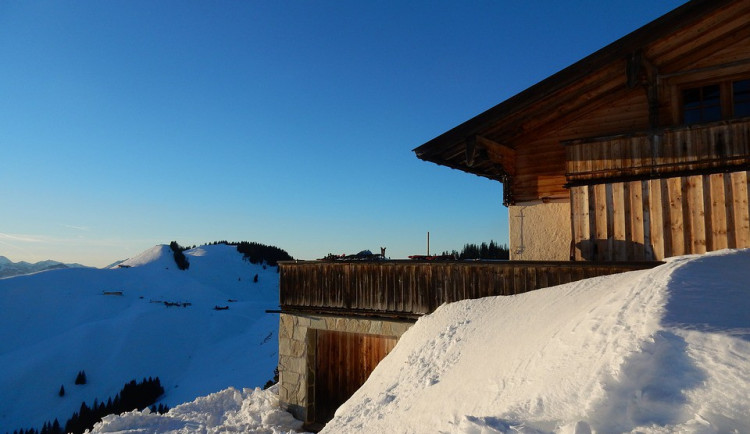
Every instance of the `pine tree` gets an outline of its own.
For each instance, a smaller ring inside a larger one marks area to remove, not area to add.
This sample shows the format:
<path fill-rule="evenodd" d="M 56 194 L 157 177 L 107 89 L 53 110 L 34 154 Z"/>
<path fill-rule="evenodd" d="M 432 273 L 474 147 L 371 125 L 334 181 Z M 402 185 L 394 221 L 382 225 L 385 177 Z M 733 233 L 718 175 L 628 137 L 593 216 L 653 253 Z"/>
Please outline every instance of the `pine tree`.
<path fill-rule="evenodd" d="M 61 387 L 58 394 L 59 394 L 60 397 L 62 397 L 66 394 L 65 393 L 64 385 L 61 385 Z"/>

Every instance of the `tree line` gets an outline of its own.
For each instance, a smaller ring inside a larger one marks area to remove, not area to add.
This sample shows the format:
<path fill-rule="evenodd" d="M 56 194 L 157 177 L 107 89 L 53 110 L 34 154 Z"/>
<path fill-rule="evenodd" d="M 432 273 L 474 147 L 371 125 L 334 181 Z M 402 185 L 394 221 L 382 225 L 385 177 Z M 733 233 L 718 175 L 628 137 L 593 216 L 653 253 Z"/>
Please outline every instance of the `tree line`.
<path fill-rule="evenodd" d="M 222 244 L 235 246 L 238 252 L 243 254 L 244 258 L 254 264 L 265 263 L 272 266 L 277 266 L 279 261 L 293 260 L 294 258 L 284 250 L 275 246 L 271 246 L 256 242 L 246 242 L 248 241 L 232 242 L 223 240 L 221 241 L 215 241 L 211 243 L 207 243 L 207 245 L 217 245 Z"/>
<path fill-rule="evenodd" d="M 480 259 L 509 260 L 509 247 L 505 244 L 497 244 L 492 239 L 489 243 L 483 242 L 479 245 L 469 243 L 465 244 L 461 251 L 453 250 L 451 252 L 445 251 L 441 255 L 450 256 L 461 260 Z"/>
<path fill-rule="evenodd" d="M 163 388 L 158 377 L 145 379 L 139 383 L 133 380 L 126 384 L 114 398 L 109 398 L 106 403 L 100 402 L 96 399 L 90 407 L 83 401 L 79 410 L 72 415 L 62 427 L 57 418 L 52 422 L 46 422 L 40 430 L 34 428 L 14 430 L 12 434 L 56 434 L 71 433 L 78 434 L 90 429 L 105 416 L 112 414 L 119 414 L 137 409 L 142 410 L 150 406 L 152 411 L 162 414 L 170 410 L 165 404 L 153 405 L 164 392 Z"/>

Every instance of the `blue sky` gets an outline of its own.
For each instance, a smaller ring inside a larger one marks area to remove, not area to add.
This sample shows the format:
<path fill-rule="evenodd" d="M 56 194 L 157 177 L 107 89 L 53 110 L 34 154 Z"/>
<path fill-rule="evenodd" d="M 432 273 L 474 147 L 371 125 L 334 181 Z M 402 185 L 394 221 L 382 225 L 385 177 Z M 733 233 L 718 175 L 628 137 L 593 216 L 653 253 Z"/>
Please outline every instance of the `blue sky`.
<path fill-rule="evenodd" d="M 396 1 L 374 2 L 344 1 L 0 1 L 0 178 L 2 205 L 0 216 L 0 255 L 31 262 L 48 259 L 102 266 L 137 254 L 153 245 L 174 240 L 185 246 L 218 240 L 256 241 L 281 247 L 298 259 L 314 259 L 329 253 L 349 253 L 386 246 L 393 259 L 424 253 L 428 230 L 431 234 L 431 251 L 459 249 L 467 242 L 508 241 L 507 209 L 502 206 L 502 184 L 418 160 L 411 150 L 683 3 L 675 0 L 599 1 Z"/>

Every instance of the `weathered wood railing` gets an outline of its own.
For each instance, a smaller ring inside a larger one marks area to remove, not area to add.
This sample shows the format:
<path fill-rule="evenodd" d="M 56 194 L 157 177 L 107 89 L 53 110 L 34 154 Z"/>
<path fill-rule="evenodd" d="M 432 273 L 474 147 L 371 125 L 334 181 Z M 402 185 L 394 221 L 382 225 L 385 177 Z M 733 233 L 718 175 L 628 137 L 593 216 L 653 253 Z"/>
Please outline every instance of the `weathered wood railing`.
<path fill-rule="evenodd" d="M 662 176 L 673 173 L 688 173 L 698 171 L 725 171 L 733 167 L 746 168 L 750 163 L 750 117 L 702 124 L 659 129 L 655 134 L 644 132 L 615 136 L 573 140 L 565 142 L 567 156 L 566 169 L 566 177 L 571 184 L 589 183 L 607 179 Z"/>
<path fill-rule="evenodd" d="M 461 261 L 439 262 L 420 261 L 398 261 L 358 262 L 289 261 L 280 263 L 280 303 L 282 311 L 293 312 L 339 313 L 349 315 L 362 315 L 408 317 L 414 318 L 433 311 L 443 303 L 499 295 L 511 295 L 597 276 L 654 267 L 660 262 L 633 262 L 611 263 L 583 262 L 491 261 L 467 262 Z"/>

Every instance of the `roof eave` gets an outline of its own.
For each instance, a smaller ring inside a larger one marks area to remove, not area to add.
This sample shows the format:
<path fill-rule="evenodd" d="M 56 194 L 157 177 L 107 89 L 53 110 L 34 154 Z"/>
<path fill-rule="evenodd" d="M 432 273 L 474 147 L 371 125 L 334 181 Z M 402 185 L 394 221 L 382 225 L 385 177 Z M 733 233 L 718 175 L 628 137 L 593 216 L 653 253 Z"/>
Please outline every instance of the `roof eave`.
<path fill-rule="evenodd" d="M 479 135 L 505 117 L 543 100 L 558 91 L 576 82 L 592 72 L 621 59 L 631 53 L 666 35 L 690 24 L 706 13 L 732 2 L 734 0 L 692 0 L 621 38 L 510 98 L 412 150 L 420 159 L 433 162 L 444 150 L 461 142 L 468 136 Z"/>

